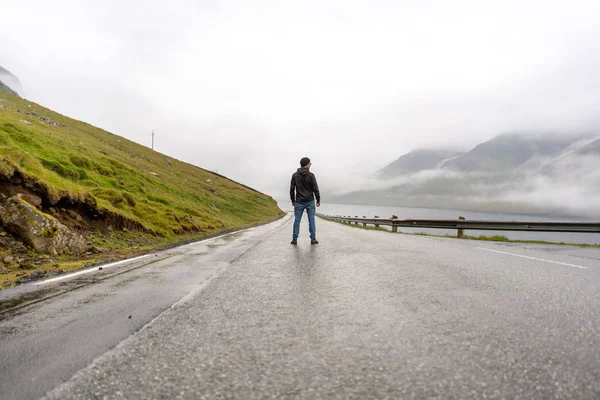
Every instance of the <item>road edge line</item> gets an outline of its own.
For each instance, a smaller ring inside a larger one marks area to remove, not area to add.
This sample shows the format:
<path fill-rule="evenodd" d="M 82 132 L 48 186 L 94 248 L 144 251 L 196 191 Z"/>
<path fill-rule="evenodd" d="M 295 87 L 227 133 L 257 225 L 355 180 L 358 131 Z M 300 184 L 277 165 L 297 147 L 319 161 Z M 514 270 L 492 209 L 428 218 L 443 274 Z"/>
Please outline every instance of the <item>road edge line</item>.
<path fill-rule="evenodd" d="M 538 261 L 541 261 L 561 265 L 566 266 L 583 269 L 589 269 L 589 267 L 561 262 L 550 260 L 534 257 L 528 256 L 512 253 L 491 249 L 477 246 L 476 248 L 481 250 L 507 255 Z"/>

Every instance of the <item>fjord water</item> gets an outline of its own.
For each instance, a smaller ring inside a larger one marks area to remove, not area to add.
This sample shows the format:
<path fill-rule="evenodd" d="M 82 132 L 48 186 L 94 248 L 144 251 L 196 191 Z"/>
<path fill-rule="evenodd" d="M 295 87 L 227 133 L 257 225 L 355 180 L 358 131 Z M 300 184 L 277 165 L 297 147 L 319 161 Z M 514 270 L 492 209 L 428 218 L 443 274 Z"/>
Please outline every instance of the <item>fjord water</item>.
<path fill-rule="evenodd" d="M 599 222 L 590 219 L 571 217 L 548 216 L 502 213 L 495 213 L 426 208 L 420 208 L 393 206 L 384 206 L 323 203 L 318 210 L 319 213 L 327 215 L 358 216 L 389 218 L 394 214 L 400 219 L 457 219 L 461 216 L 471 220 L 518 221 L 583 222 Z M 523 232 L 501 231 L 484 231 L 466 230 L 465 234 L 471 236 L 478 236 L 483 235 L 488 236 L 501 235 L 513 240 L 534 240 L 554 242 L 594 244 L 600 244 L 600 233 L 575 233 L 553 232 Z M 432 229 L 421 229 L 399 228 L 402 232 L 411 233 L 423 233 L 439 235 L 456 235 L 456 230 Z M 285 211 L 291 211 L 292 207 L 289 201 L 278 200 L 278 206 Z"/>

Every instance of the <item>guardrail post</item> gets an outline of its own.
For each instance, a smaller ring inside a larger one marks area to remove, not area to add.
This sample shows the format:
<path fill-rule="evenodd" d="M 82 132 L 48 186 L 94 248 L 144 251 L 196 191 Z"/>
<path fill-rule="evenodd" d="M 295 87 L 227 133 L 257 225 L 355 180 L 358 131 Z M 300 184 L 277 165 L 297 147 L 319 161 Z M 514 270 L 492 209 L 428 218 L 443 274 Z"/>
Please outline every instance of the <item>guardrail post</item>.
<path fill-rule="evenodd" d="M 398 231 L 398 227 L 394 225 L 392 227 L 392 231 L 393 233 L 397 233 Z M 392 224 L 393 222 L 393 221 L 398 219 L 399 218 L 395 215 L 392 215 Z"/>
<path fill-rule="evenodd" d="M 458 229 L 457 237 L 459 238 L 463 238 L 464 237 L 464 233 L 463 229 Z M 458 220 L 465 220 L 465 217 L 461 216 L 459 216 Z"/>

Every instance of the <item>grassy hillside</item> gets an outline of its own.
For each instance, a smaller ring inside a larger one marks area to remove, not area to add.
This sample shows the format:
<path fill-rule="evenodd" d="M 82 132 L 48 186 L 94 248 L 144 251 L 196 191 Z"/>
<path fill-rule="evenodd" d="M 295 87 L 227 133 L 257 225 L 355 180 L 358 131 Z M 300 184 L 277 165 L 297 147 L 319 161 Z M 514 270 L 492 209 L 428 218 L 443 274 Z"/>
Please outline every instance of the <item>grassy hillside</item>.
<path fill-rule="evenodd" d="M 217 174 L 177 160 L 83 122 L 71 119 L 36 104 L 0 91 L 0 191 L 8 196 L 23 192 L 34 194 L 42 198 L 43 211 L 55 215 L 64 223 L 84 233 L 116 229 L 140 232 L 174 242 L 181 239 L 181 235 L 200 237 L 276 219 L 283 214 L 272 198 Z"/>

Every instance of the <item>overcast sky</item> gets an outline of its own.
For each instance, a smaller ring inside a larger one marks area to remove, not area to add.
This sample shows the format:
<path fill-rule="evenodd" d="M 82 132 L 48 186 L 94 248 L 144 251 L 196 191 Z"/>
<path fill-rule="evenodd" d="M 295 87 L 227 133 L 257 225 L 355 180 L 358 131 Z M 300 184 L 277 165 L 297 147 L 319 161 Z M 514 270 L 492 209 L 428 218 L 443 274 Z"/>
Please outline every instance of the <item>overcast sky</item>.
<path fill-rule="evenodd" d="M 518 131 L 578 132 L 599 126 L 600 60 L 600 1 L 504 0 L 340 1 L 240 1 L 180 1 L 0 0 L 0 64 L 18 76 L 28 99 L 148 146 L 152 129 L 156 132 L 156 149 L 171 156 L 219 172 L 278 197 L 286 197 L 290 177 L 302 156 L 310 156 L 323 192 L 332 192 L 360 176 L 367 176 L 412 149 L 420 147 L 470 147 L 499 133 Z"/>

